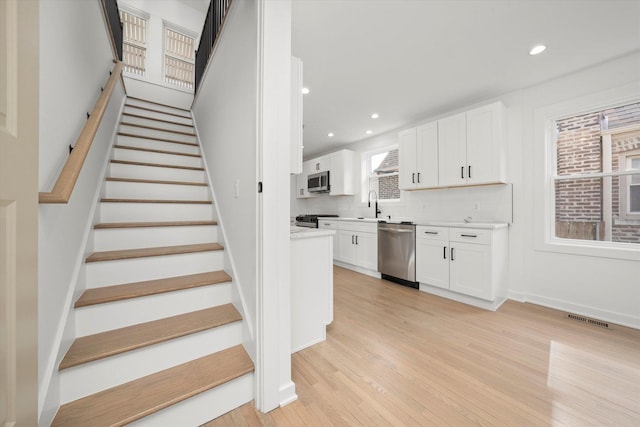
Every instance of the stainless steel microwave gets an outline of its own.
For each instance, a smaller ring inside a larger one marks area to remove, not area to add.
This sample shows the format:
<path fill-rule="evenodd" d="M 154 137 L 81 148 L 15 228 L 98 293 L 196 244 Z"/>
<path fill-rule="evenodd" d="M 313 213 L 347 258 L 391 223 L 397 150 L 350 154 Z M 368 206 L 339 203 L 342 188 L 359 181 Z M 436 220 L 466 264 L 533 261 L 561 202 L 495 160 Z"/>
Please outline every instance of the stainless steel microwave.
<path fill-rule="evenodd" d="M 309 192 L 329 192 L 330 188 L 329 171 L 325 171 L 313 174 L 312 174 L 307 177 L 307 187 Z"/>

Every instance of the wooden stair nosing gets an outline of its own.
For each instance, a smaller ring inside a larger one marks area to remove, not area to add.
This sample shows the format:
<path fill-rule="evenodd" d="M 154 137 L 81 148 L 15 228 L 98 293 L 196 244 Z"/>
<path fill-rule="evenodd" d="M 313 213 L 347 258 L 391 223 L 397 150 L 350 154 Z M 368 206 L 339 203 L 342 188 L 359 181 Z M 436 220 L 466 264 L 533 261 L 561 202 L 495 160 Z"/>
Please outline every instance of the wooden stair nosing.
<path fill-rule="evenodd" d="M 155 153 L 171 155 L 186 156 L 190 157 L 201 158 L 200 154 L 187 153 L 170 151 L 164 150 L 153 149 L 123 145 L 119 144 L 114 144 L 114 148 L 129 150 L 141 151 Z"/>
<path fill-rule="evenodd" d="M 157 167 L 168 168 L 181 169 L 199 171 L 204 171 L 204 167 L 195 167 L 187 166 L 173 165 L 154 163 L 140 162 L 120 160 L 111 160 L 111 163 L 120 164 L 139 166 Z"/>
<path fill-rule="evenodd" d="M 199 186 L 206 187 L 209 185 L 205 182 L 198 182 L 176 181 L 154 180 L 147 179 L 127 178 L 107 177 L 105 181 L 116 182 L 141 183 L 152 184 L 177 185 L 194 186 Z"/>
<path fill-rule="evenodd" d="M 193 124 L 186 124 L 178 122 L 167 120 L 136 114 L 124 112 L 121 114 L 124 116 L 128 116 L 137 118 L 147 120 L 155 121 L 168 124 L 193 128 Z"/>
<path fill-rule="evenodd" d="M 120 260 L 160 256 L 216 251 L 222 250 L 225 248 L 218 243 L 206 243 L 202 244 L 197 244 L 157 247 L 130 249 L 94 252 L 85 259 L 86 263 Z"/>
<path fill-rule="evenodd" d="M 198 143 L 192 142 L 179 141 L 170 139 L 154 137 L 147 136 L 128 133 L 129 132 L 118 132 L 118 135 L 123 136 L 136 138 L 149 140 L 154 141 L 166 142 L 199 147 Z"/>
<path fill-rule="evenodd" d="M 123 126 L 127 126 L 140 128 L 152 130 L 157 131 L 177 134 L 196 137 L 196 134 L 191 132 L 185 132 L 167 129 L 160 128 L 151 126 L 136 124 L 135 123 L 123 122 L 121 120 L 120 125 Z"/>
<path fill-rule="evenodd" d="M 127 95 L 127 98 L 136 100 L 166 107 L 171 108 L 177 110 L 184 111 L 190 113 L 190 110 L 185 108 L 177 107 L 171 105 L 165 104 L 158 102 L 145 99 L 137 97 L 135 97 Z"/>
<path fill-rule="evenodd" d="M 217 225 L 217 221 L 210 220 L 212 221 L 169 221 L 147 222 L 133 222 L 111 223 L 99 223 L 94 225 L 93 229 L 106 229 L 129 228 L 159 227 L 188 226 L 213 226 Z"/>
<path fill-rule="evenodd" d="M 76 338 L 60 363 L 58 370 L 62 370 L 119 354 L 199 332 L 242 320 L 242 317 L 232 303 L 164 318 L 78 338 Z"/>
<path fill-rule="evenodd" d="M 100 304 L 147 296 L 176 291 L 211 285 L 229 282 L 233 279 L 224 271 L 221 270 L 209 272 L 130 283 L 96 288 L 86 289 L 74 304 L 75 308 L 85 307 Z"/>
<path fill-rule="evenodd" d="M 139 199 L 117 198 L 103 198 L 99 201 L 102 203 L 147 203 L 170 204 L 212 204 L 212 200 L 180 200 L 172 199 L 174 200 L 164 199 Z"/>
<path fill-rule="evenodd" d="M 107 426 L 121 426 L 139 419 L 208 390 L 252 372 L 255 367 L 241 344 L 227 349 L 135 380 L 65 404 L 61 406 L 52 423 L 52 427 L 93 426 L 103 425 Z"/>
<path fill-rule="evenodd" d="M 134 108 L 142 110 L 149 111 L 157 113 L 169 115 L 171 116 L 183 118 L 192 120 L 192 117 L 174 113 L 171 113 L 155 109 L 139 106 L 126 103 L 125 102 L 125 107 Z"/>

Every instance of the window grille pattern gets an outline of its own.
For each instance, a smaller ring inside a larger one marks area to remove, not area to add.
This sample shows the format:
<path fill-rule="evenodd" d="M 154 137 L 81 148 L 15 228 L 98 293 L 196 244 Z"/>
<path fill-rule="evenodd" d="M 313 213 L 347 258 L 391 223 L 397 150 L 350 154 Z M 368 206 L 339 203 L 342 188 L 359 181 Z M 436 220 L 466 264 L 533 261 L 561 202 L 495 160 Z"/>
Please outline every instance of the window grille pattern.
<path fill-rule="evenodd" d="M 143 18 L 121 10 L 121 18 L 123 26 L 123 59 L 125 71 L 134 74 L 143 76 L 146 72 L 146 56 L 147 34 L 147 20 Z"/>
<path fill-rule="evenodd" d="M 193 89 L 194 75 L 194 66 L 195 54 L 194 45 L 195 41 L 194 38 L 167 28 L 165 40 L 165 82 L 184 88 Z"/>

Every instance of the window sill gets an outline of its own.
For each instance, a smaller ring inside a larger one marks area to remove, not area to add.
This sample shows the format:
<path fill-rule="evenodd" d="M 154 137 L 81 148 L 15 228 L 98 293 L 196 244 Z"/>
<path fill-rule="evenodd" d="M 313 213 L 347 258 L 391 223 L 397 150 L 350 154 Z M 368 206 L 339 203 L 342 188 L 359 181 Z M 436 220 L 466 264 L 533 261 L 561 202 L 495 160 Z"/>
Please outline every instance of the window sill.
<path fill-rule="evenodd" d="M 546 242 L 538 244 L 535 249 L 539 251 L 573 255 L 636 261 L 640 261 L 640 244 L 609 242 L 592 241 L 554 238 Z"/>
<path fill-rule="evenodd" d="M 640 217 L 636 218 L 632 218 L 629 217 L 625 218 L 615 218 L 614 221 L 614 225 L 629 225 L 636 226 L 640 225 Z"/>

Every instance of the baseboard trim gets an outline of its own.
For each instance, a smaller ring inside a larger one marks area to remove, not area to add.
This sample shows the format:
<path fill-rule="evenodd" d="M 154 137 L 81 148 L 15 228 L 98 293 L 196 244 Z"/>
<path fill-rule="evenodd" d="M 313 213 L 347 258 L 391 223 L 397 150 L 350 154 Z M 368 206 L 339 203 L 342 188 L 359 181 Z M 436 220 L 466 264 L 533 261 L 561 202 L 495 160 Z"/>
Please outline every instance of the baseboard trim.
<path fill-rule="evenodd" d="M 379 272 L 368 269 L 351 264 L 346 263 L 334 259 L 333 263 L 337 266 L 351 270 L 363 274 L 376 278 L 381 279 L 381 275 Z"/>
<path fill-rule="evenodd" d="M 640 318 L 597 308 L 574 303 L 534 294 L 526 294 L 524 302 L 527 302 L 562 311 L 578 314 L 596 319 L 605 321 L 619 325 L 636 329 L 640 329 Z"/>
<path fill-rule="evenodd" d="M 285 406 L 297 400 L 298 396 L 295 391 L 295 383 L 291 381 L 290 383 L 280 388 L 280 407 Z"/>
<path fill-rule="evenodd" d="M 420 291 L 438 296 L 487 310 L 495 311 L 505 302 L 506 298 L 496 298 L 496 300 L 492 302 L 461 294 L 444 289 L 432 286 L 420 282 L 419 287 Z"/>
<path fill-rule="evenodd" d="M 507 299 L 512 300 L 519 302 L 525 302 L 526 300 L 526 294 L 523 292 L 509 290 Z"/>

